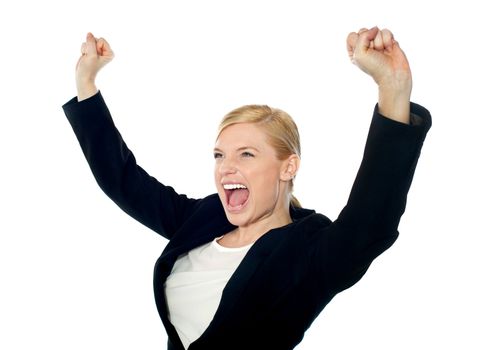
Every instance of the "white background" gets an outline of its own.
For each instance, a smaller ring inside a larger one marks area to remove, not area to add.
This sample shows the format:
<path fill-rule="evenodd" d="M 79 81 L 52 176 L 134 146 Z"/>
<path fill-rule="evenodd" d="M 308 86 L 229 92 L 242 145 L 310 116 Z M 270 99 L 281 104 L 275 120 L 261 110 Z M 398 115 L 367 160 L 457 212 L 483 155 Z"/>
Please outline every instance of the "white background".
<path fill-rule="evenodd" d="M 302 137 L 303 160 L 294 191 L 304 205 L 335 219 L 344 205 L 358 168 L 378 90 L 370 78 L 350 63 L 344 47 L 347 33 L 375 25 L 391 29 L 410 60 L 414 79 L 412 100 L 430 109 L 434 123 L 425 142 L 400 227 L 400 237 L 393 247 L 377 259 L 359 283 L 336 297 L 318 317 L 297 349 L 491 349 L 492 310 L 490 200 L 491 196 L 491 49 L 490 12 L 484 2 L 380 1 L 127 1 L 4 1 L 0 7 L 0 202 L 0 349 L 164 349 L 167 337 L 155 308 L 152 287 L 153 265 L 167 241 L 126 215 L 103 194 L 94 180 L 61 106 L 75 95 L 74 68 L 87 30 L 108 39 L 117 57 L 101 71 L 97 81 L 117 126 L 140 165 L 159 180 L 194 198 L 214 192 L 212 148 L 219 119 L 230 110 L 243 104 L 264 103 L 286 110 L 297 121 Z"/>

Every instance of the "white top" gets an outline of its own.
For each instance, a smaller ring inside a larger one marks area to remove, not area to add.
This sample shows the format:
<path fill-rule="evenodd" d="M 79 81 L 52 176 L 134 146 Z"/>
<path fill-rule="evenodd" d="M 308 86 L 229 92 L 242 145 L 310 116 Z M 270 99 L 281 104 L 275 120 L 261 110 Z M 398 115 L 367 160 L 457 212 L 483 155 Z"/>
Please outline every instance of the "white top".
<path fill-rule="evenodd" d="M 222 237 L 218 237 L 211 242 L 198 247 L 178 257 L 173 268 L 164 285 L 165 294 L 168 308 L 170 321 L 176 329 L 185 349 L 194 341 L 199 338 L 208 326 L 216 313 L 222 294 L 223 289 L 253 243 L 239 248 L 225 248 L 216 241 Z"/>

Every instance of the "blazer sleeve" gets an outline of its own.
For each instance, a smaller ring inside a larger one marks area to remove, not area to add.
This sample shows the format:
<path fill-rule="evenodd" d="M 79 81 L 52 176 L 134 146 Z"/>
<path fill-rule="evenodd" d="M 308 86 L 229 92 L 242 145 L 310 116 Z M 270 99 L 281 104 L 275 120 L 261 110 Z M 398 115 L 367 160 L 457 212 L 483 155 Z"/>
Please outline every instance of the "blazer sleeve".
<path fill-rule="evenodd" d="M 407 196 L 426 135 L 431 126 L 431 114 L 423 107 L 411 102 L 411 118 L 410 125 L 398 122 L 380 115 L 376 105 L 370 125 L 362 160 L 348 199 L 347 203 L 335 221 L 320 230 L 320 243 L 314 247 L 313 255 L 314 269 L 324 288 L 336 293 L 353 285 L 362 277 L 374 259 L 393 244 L 398 236 L 398 227 L 400 219 L 405 210 Z M 326 278 L 320 279 L 319 273 Z"/>
<path fill-rule="evenodd" d="M 164 237 L 170 239 L 174 233 L 191 214 L 199 201 L 177 193 L 172 187 L 163 185 L 138 165 L 134 156 L 127 146 L 115 125 L 100 91 L 93 96 L 78 103 L 76 96 L 62 106 L 68 120 L 71 125 L 97 183 L 106 195 L 112 200 L 124 211 L 138 221 Z"/>

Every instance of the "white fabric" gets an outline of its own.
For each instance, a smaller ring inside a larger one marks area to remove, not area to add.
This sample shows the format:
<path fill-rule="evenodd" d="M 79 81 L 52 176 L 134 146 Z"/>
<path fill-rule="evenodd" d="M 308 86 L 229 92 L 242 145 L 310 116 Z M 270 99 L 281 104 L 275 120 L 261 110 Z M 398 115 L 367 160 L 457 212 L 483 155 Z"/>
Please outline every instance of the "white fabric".
<path fill-rule="evenodd" d="M 164 286 L 170 321 L 176 329 L 185 349 L 194 341 L 200 337 L 212 320 L 218 307 L 224 287 L 250 248 L 253 244 L 238 248 L 227 248 L 220 245 L 217 241 L 220 237 L 211 242 L 196 248 L 180 256 L 175 263 L 171 273 L 167 279 Z"/>

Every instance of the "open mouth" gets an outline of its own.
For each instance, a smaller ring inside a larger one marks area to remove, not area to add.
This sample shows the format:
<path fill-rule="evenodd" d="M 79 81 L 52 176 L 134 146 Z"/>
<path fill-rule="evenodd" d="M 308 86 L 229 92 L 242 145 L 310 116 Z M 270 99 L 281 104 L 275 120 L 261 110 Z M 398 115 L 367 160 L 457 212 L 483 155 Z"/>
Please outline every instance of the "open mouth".
<path fill-rule="evenodd" d="M 225 184 L 223 185 L 226 197 L 227 206 L 229 210 L 235 211 L 239 210 L 243 208 L 247 202 L 249 197 L 249 191 L 245 185 L 239 184 Z"/>

